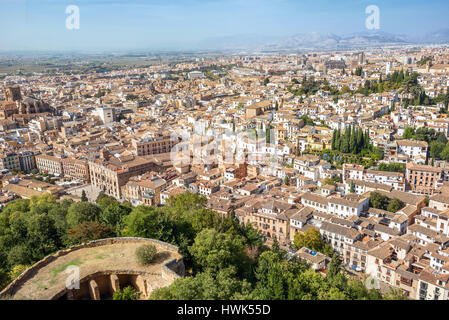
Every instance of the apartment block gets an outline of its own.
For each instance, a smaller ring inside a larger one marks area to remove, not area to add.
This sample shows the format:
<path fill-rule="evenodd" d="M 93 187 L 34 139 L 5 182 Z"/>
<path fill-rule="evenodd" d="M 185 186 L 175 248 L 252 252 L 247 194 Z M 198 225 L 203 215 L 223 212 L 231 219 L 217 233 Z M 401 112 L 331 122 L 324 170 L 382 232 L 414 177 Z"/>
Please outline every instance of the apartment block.
<path fill-rule="evenodd" d="M 431 195 L 435 192 L 439 185 L 443 184 L 442 175 L 443 172 L 441 168 L 436 168 L 431 166 L 421 165 L 417 165 L 412 163 L 408 163 L 406 169 L 406 176 L 408 185 L 412 192 L 427 195 Z"/>

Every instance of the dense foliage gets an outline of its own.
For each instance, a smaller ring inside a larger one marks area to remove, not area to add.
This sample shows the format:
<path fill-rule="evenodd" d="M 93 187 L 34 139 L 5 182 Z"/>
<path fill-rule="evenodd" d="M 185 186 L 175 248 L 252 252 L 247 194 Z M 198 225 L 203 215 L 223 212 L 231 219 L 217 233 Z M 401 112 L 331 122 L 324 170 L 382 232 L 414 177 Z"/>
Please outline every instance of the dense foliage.
<path fill-rule="evenodd" d="M 388 164 L 384 163 L 380 163 L 378 166 L 377 170 L 381 171 L 392 172 L 405 173 L 405 165 L 401 163 L 390 163 Z"/>
<path fill-rule="evenodd" d="M 288 256 L 275 241 L 271 249 L 263 245 L 262 236 L 251 225 L 241 226 L 231 213 L 228 218 L 206 208 L 206 198 L 190 193 L 186 193 L 169 199 L 165 207 L 153 207 L 141 206 L 133 208 L 101 194 L 96 204 L 68 200 L 58 201 L 49 194 L 27 200 L 16 200 L 6 205 L 0 213 L 0 280 L 2 287 L 15 278 L 29 266 L 49 254 L 73 244 L 98 238 L 113 236 L 147 237 L 177 245 L 184 259 L 188 276 L 177 280 L 169 287 L 156 290 L 152 295 L 151 299 L 382 299 L 381 294 L 376 290 L 368 290 L 360 280 L 354 280 L 345 275 L 337 257 L 333 257 L 327 277 L 315 272 L 303 261 Z M 333 250 L 322 241 L 314 231 L 310 231 L 302 237 L 298 236 L 296 240 L 298 246 L 306 245 L 330 255 Z M 134 299 L 138 296 L 130 289 L 125 288 L 115 295 L 113 299 Z"/>
<path fill-rule="evenodd" d="M 350 125 L 342 134 L 340 130 L 335 130 L 333 134 L 332 141 L 332 150 L 337 150 L 343 153 L 359 154 L 362 150 L 370 148 L 370 142 L 369 135 L 368 131 L 364 132 L 359 128 L 352 128 Z"/>
<path fill-rule="evenodd" d="M 113 300 L 137 300 L 139 299 L 141 294 L 135 289 L 131 286 L 128 286 L 123 289 L 115 292 L 114 292 L 113 296 Z"/>
<path fill-rule="evenodd" d="M 333 256 L 333 250 L 331 246 L 324 241 L 321 237 L 320 231 L 314 228 L 310 228 L 303 233 L 299 232 L 295 234 L 293 243 L 295 248 L 300 249 L 304 247 L 317 251 L 329 256 Z"/>
<path fill-rule="evenodd" d="M 58 201 L 48 193 L 31 199 L 21 199 L 10 202 L 0 211 L 0 288 L 4 286 L 18 276 L 21 266 L 28 266 L 61 249 L 84 242 L 97 239 L 117 236 L 121 235 L 120 223 L 121 217 L 130 213 L 132 208 L 118 203 L 115 199 L 105 196 L 99 197 L 99 204 L 84 202 L 75 203 L 71 200 Z"/>
<path fill-rule="evenodd" d="M 434 129 L 430 129 L 426 127 L 421 127 L 416 130 L 411 127 L 407 127 L 404 131 L 403 138 L 411 140 L 424 141 L 428 143 L 430 147 L 429 151 L 430 155 L 433 159 L 441 159 L 449 161 L 449 143 L 444 133 L 438 132 Z"/>
<path fill-rule="evenodd" d="M 343 272 L 337 255 L 332 259 L 327 278 L 315 272 L 305 262 L 295 258 L 287 259 L 286 253 L 274 245 L 271 250 L 266 250 L 260 254 L 254 262 L 252 281 L 239 277 L 236 271 L 237 266 L 230 266 L 214 271 L 210 270 L 198 273 L 194 276 L 176 280 L 171 286 L 157 290 L 152 294 L 151 299 L 233 299 L 276 300 L 335 300 L 358 299 L 382 299 L 382 296 L 378 290 L 368 290 L 361 281 L 350 279 Z"/>
<path fill-rule="evenodd" d="M 289 92 L 293 93 L 295 95 L 301 96 L 305 95 L 307 96 L 312 95 L 316 93 L 320 90 L 322 83 L 321 81 L 316 81 L 313 76 L 308 78 L 307 76 L 304 76 L 300 84 L 299 88 L 294 89 L 292 85 L 288 87 Z M 299 84 L 299 80 L 293 79 L 296 81 L 292 81 L 296 84 Z"/>
<path fill-rule="evenodd" d="M 405 203 L 404 203 L 400 200 L 395 198 L 391 199 L 381 194 L 376 192 L 372 192 L 370 196 L 370 206 L 374 208 L 379 209 L 385 210 L 390 212 L 395 213 L 405 207 Z"/>

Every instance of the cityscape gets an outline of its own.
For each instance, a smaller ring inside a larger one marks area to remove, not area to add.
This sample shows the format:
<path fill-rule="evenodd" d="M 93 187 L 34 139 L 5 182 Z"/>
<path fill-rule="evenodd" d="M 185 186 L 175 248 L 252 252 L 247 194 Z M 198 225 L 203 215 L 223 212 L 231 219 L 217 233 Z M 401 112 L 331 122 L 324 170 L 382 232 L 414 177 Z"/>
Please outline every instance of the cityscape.
<path fill-rule="evenodd" d="M 48 15 L 60 10 L 58 34 L 82 32 L 87 42 L 38 36 L 23 46 L 17 32 L 0 38 L 0 300 L 449 300 L 449 25 L 440 15 L 449 9 L 446 3 L 434 0 L 435 21 L 421 24 L 411 14 L 428 16 L 418 0 L 392 8 L 382 0 L 353 5 L 360 16 L 333 30 L 331 18 L 327 30 L 293 24 L 291 14 L 285 14 L 285 31 L 279 19 L 272 21 L 265 17 L 300 5 L 292 0 L 260 2 L 267 25 L 263 27 L 253 18 L 260 35 L 240 20 L 235 23 L 242 32 L 217 33 L 225 22 L 210 20 L 250 5 L 235 1 L 141 1 L 131 4 L 98 1 L 43 5 Z M 169 7 L 175 26 L 186 17 L 181 16 L 202 7 L 211 31 L 199 31 L 195 41 L 191 25 L 179 34 L 161 24 L 157 45 L 131 34 L 127 48 L 95 42 L 101 28 L 89 30 L 91 19 L 84 24 L 83 15 L 100 5 L 123 10 L 160 6 L 164 10 L 152 12 L 159 20 Z M 40 15 L 31 11 L 36 2 L 11 3 L 0 0 L 0 6 L 14 10 L 29 6 L 28 19 L 34 22 Z M 314 19 L 329 1 L 316 6 L 304 1 L 304 12 Z M 209 316 L 211 311 L 186 307 L 177 314 Z M 343 0 L 335 14 L 343 19 L 351 1 Z M 52 19 L 28 34 L 43 33 L 54 25 Z M 397 26 L 411 24 L 409 34 Z M 251 314 L 266 314 L 262 305 Z M 394 24 L 395 10 L 404 11 Z M 239 19 L 248 13 L 235 13 Z"/>

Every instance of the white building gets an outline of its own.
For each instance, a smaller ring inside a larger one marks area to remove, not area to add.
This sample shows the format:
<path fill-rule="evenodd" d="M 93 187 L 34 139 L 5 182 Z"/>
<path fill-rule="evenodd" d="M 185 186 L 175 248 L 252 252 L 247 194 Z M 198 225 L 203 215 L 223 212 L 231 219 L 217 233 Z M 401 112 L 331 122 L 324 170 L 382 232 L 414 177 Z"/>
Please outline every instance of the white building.
<path fill-rule="evenodd" d="M 328 214 L 334 214 L 342 217 L 359 216 L 366 210 L 368 209 L 369 205 L 369 197 L 360 196 L 352 194 L 348 194 L 343 198 L 330 198 L 328 204 Z"/>
<path fill-rule="evenodd" d="M 404 140 L 399 140 L 396 142 L 397 148 L 397 153 L 400 154 L 407 155 L 412 161 L 416 163 L 421 163 L 419 162 L 425 163 L 427 159 L 428 147 L 428 143 L 424 141 Z"/>
<path fill-rule="evenodd" d="M 113 123 L 114 121 L 114 109 L 110 107 L 99 107 L 95 109 L 94 114 L 100 117 L 104 125 L 108 125 Z"/>

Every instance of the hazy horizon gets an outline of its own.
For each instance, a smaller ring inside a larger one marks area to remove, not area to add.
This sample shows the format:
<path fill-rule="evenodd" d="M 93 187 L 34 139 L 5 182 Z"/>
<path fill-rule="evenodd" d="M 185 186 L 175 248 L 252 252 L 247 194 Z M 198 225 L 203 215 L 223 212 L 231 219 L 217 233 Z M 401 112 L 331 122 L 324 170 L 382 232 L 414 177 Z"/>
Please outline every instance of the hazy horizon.
<path fill-rule="evenodd" d="M 366 6 L 375 5 L 380 8 L 380 29 L 375 31 L 415 37 L 449 27 L 446 16 L 449 11 L 449 2 L 444 0 L 419 1 L 415 0 L 403 1 L 343 0 L 339 1 L 327 0 L 150 0 L 131 0 L 127 1 L 109 0 L 0 0 L 0 25 L 4 31 L 0 35 L 0 51 L 67 51 L 146 50 L 190 50 L 201 49 L 211 39 L 252 35 L 261 39 L 285 37 L 300 33 L 329 33 L 340 35 L 370 31 L 364 25 L 368 16 L 365 12 Z M 70 30 L 66 28 L 66 7 L 74 4 L 80 8 L 80 30 Z"/>

